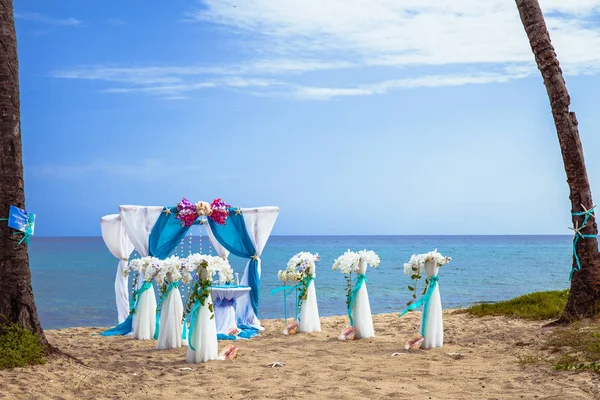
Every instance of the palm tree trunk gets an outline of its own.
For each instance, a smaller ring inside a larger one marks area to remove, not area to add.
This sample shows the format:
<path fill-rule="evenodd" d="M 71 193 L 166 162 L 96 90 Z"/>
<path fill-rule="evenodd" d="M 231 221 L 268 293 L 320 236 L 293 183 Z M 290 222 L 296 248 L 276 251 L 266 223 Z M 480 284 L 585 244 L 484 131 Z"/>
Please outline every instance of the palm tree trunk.
<path fill-rule="evenodd" d="M 21 133 L 17 47 L 12 0 L 0 0 L 0 218 L 7 218 L 10 204 L 25 209 Z M 48 348 L 48 344 L 38 317 L 31 284 L 31 275 L 29 266 L 28 249 L 26 242 L 19 244 L 20 235 L 13 235 L 12 229 L 8 227 L 6 221 L 0 221 L 0 314 L 6 318 L 0 318 L 0 325 L 6 321 L 17 322 L 32 332 L 39 335 L 43 344 Z"/>
<path fill-rule="evenodd" d="M 571 197 L 572 213 L 578 213 L 594 207 L 581 143 L 578 130 L 578 122 L 574 112 L 569 111 L 570 99 L 558 60 L 552 44 L 538 0 L 516 0 L 516 4 L 539 70 L 540 70 L 549 98 L 557 132 Z M 581 231 L 582 235 L 594 235 L 587 238 L 580 237 L 576 246 L 576 252 L 580 261 L 581 269 L 573 273 L 568 301 L 560 322 L 567 322 L 596 315 L 600 309 L 600 257 L 596 235 L 598 231 L 595 219 L 591 217 Z M 584 219 L 583 215 L 572 215 L 573 227 L 581 227 Z M 572 268 L 578 268 L 574 255 Z"/>

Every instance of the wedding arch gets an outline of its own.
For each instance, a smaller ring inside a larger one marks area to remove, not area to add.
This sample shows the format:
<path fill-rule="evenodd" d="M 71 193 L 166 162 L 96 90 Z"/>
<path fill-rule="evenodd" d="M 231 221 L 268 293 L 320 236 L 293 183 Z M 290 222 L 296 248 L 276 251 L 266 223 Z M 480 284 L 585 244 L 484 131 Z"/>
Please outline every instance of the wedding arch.
<path fill-rule="evenodd" d="M 118 214 L 107 215 L 101 218 L 101 230 L 104 241 L 110 251 L 119 261 L 115 281 L 115 292 L 119 323 L 123 322 L 129 314 L 129 301 L 128 278 L 124 276 L 123 270 L 135 248 L 141 257 L 152 256 L 162 259 L 169 257 L 176 249 L 192 225 L 202 225 L 206 230 L 207 236 L 219 256 L 227 258 L 230 253 L 248 260 L 240 284 L 252 288 L 249 293 L 239 298 L 236 303 L 236 317 L 240 326 L 246 326 L 262 330 L 258 316 L 260 289 L 261 261 L 260 257 L 270 235 L 279 211 L 278 207 L 271 206 L 252 208 L 230 208 L 228 217 L 222 225 L 209 218 L 193 218 L 193 223 L 183 224 L 178 217 L 178 207 L 120 205 Z M 138 285 L 144 280 L 140 279 Z"/>

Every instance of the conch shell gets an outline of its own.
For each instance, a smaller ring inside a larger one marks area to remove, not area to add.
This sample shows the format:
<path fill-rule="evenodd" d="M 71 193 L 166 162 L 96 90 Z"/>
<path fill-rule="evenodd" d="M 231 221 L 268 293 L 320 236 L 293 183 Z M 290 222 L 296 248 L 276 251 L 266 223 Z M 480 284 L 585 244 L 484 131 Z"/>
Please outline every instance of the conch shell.
<path fill-rule="evenodd" d="M 420 349 L 422 344 L 424 340 L 424 337 L 420 336 L 417 337 L 412 339 L 406 342 L 405 347 L 406 350 L 413 350 Z"/>
<path fill-rule="evenodd" d="M 355 340 L 357 337 L 357 330 L 353 327 L 346 327 L 341 333 L 339 337 L 338 335 L 338 340 Z"/>
<path fill-rule="evenodd" d="M 297 333 L 298 329 L 298 325 L 296 321 L 295 321 L 291 323 L 283 330 L 283 334 L 286 335 L 293 335 Z"/>
<path fill-rule="evenodd" d="M 204 201 L 201 201 L 195 204 L 196 212 L 199 216 L 208 216 L 212 213 L 212 209 L 209 203 L 208 203 Z"/>
<path fill-rule="evenodd" d="M 234 345 L 228 345 L 222 349 L 218 356 L 219 360 L 221 360 L 236 359 L 237 357 L 238 352 L 238 348 Z"/>

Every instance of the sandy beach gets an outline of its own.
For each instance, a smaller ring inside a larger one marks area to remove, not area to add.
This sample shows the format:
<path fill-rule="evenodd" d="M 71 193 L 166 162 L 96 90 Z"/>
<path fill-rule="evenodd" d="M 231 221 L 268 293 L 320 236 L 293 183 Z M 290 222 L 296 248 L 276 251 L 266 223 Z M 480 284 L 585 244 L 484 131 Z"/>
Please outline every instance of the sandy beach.
<path fill-rule="evenodd" d="M 537 350 L 542 337 L 550 333 L 550 328 L 542 328 L 543 323 L 497 317 L 476 318 L 466 314 L 444 310 L 445 342 L 443 349 L 403 351 L 405 341 L 418 332 L 419 313 L 410 314 L 400 319 L 394 314 L 374 315 L 376 338 L 344 342 L 337 341 L 336 337 L 347 324 L 347 318 L 342 316 L 322 318 L 323 333 L 282 336 L 283 320 L 262 320 L 266 329 L 260 338 L 235 342 L 239 349 L 237 360 L 192 364 L 185 363 L 185 348 L 162 351 L 155 350 L 153 341 L 137 341 L 122 337 L 107 337 L 95 336 L 102 328 L 75 328 L 47 331 L 48 339 L 63 350 L 80 358 L 84 366 L 65 359 L 54 359 L 45 365 L 30 368 L 0 371 L 0 398 L 5 399 L 245 399 L 278 399 L 289 398 L 332 399 L 475 399 L 555 398 L 560 399 L 585 399 L 600 398 L 600 377 L 588 372 L 578 373 L 552 370 L 551 365 L 520 365 L 516 356 Z M 270 367 L 272 362 L 283 362 L 284 367 Z M 220 348 L 233 342 L 219 342 Z"/>

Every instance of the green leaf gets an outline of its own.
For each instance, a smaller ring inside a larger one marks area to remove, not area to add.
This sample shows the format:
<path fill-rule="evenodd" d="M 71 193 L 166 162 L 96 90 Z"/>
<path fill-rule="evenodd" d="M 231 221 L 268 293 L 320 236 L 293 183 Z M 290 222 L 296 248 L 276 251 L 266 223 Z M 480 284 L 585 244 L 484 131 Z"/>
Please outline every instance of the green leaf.
<path fill-rule="evenodd" d="M 414 291 L 415 289 L 415 287 L 409 285 L 408 288 L 410 291 Z"/>
<path fill-rule="evenodd" d="M 418 279 L 421 277 L 417 274 L 413 274 L 411 277 L 411 279 Z"/>

